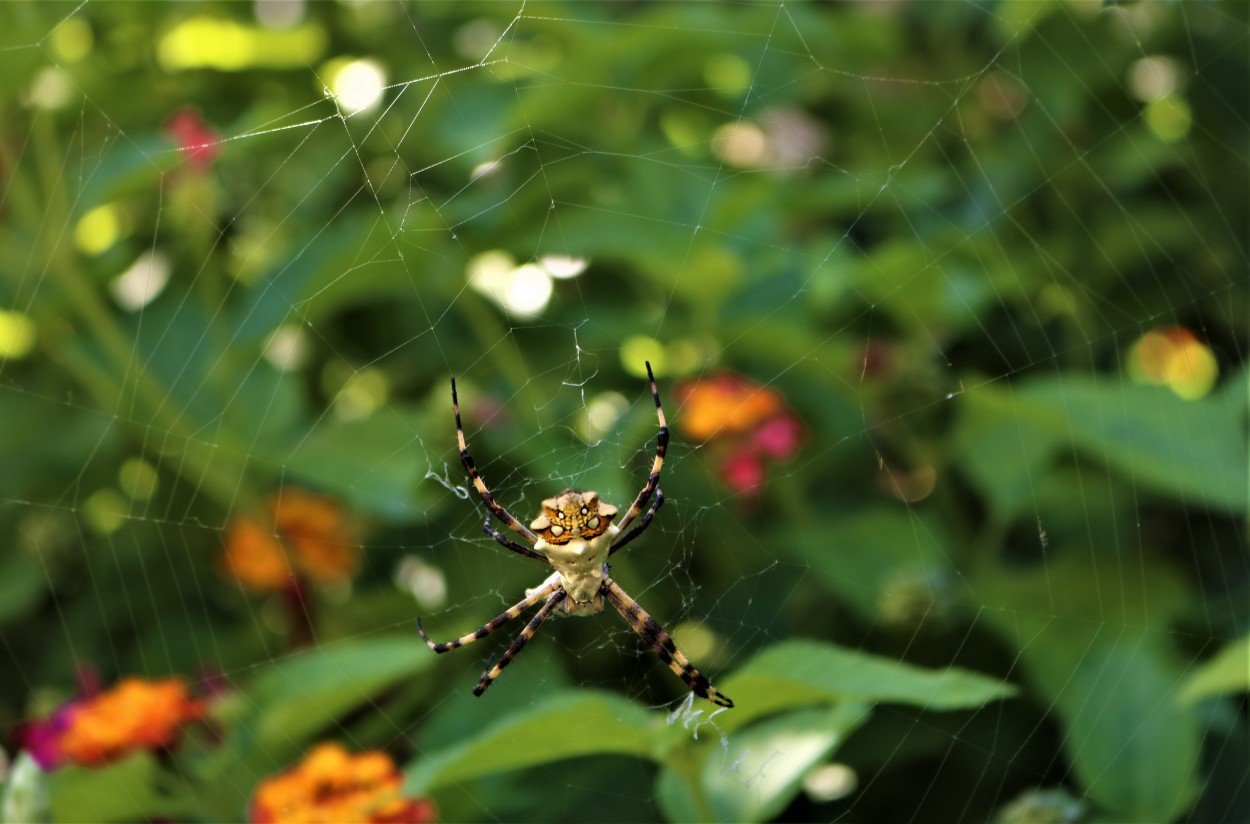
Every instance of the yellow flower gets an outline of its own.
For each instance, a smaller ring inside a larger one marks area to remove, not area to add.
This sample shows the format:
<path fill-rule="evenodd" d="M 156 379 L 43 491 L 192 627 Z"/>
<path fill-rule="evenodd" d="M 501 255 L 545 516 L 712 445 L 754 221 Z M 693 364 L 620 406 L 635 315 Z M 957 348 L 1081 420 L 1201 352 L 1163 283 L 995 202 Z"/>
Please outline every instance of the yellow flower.
<path fill-rule="evenodd" d="M 353 754 L 336 742 L 318 744 L 301 762 L 288 771 L 263 781 L 254 792 L 249 819 L 258 824 L 282 824 L 286 822 L 299 822 L 303 824 L 365 822 L 384 824 L 407 822 L 422 824 L 434 821 L 435 809 L 428 799 L 405 799 L 401 794 L 403 778 L 388 755 L 377 750 Z"/>

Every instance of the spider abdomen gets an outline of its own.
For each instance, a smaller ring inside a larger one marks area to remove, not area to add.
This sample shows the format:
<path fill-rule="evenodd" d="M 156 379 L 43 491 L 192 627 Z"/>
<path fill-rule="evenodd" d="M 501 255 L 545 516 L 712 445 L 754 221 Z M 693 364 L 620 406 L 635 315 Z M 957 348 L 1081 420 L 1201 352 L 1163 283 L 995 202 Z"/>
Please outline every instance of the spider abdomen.
<path fill-rule="evenodd" d="M 601 591 L 605 578 L 604 568 L 611 543 L 619 531 L 615 526 L 610 526 L 606 532 L 591 539 L 573 538 L 562 544 L 552 545 L 541 539 L 536 542 L 535 549 L 547 558 L 556 572 L 567 597 L 561 606 L 561 613 L 568 615 L 586 615 L 602 612 L 604 604 Z"/>

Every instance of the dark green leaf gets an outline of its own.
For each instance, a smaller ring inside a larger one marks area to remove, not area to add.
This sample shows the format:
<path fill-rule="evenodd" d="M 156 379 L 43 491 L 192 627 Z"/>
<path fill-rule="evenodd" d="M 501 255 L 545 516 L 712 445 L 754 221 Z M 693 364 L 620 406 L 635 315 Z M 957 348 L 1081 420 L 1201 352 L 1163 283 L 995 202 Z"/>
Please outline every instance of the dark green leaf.
<path fill-rule="evenodd" d="M 1164 629 L 1169 614 L 1177 610 L 1183 594 L 1173 572 L 1159 564 L 1143 563 L 1130 574 L 1110 564 L 1098 567 L 1067 558 L 1035 571 L 997 574 L 977 581 L 977 588 L 989 609 L 983 613 L 1007 640 L 1020 650 L 1025 674 L 1064 723 L 1063 746 L 1085 791 L 1105 807 L 1136 820 L 1167 821 L 1188 809 L 1198 790 L 1197 772 L 1201 729 L 1195 716 L 1179 702 L 1183 670 L 1173 658 L 1169 634 Z"/>

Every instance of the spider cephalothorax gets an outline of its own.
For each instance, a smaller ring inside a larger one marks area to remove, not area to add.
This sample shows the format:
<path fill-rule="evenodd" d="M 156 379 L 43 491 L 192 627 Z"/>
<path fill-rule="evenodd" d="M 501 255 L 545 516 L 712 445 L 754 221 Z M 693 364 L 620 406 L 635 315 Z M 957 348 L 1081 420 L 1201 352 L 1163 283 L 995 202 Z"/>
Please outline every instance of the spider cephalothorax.
<path fill-rule="evenodd" d="M 619 524 L 612 523 L 619 509 L 600 500 L 598 492 L 568 489 L 542 502 L 542 512 L 527 528 L 494 499 L 469 454 L 460 417 L 454 377 L 451 386 L 461 461 L 487 509 L 529 544 L 518 543 L 493 528 L 488 515 L 483 529 L 504 547 L 548 566 L 554 570 L 539 586 L 527 590 L 525 598 L 473 633 L 447 643 L 435 643 L 426 636 L 418 618 L 418 630 L 430 649 L 441 654 L 482 638 L 541 602 L 542 606 L 493 668 L 488 664 L 473 694 L 481 696 L 551 614 L 571 616 L 597 614 L 610 603 L 695 694 L 726 708 L 734 703 L 716 689 L 683 655 L 663 628 L 609 576 L 607 558 L 644 532 L 665 500 L 659 481 L 668 441 L 668 430 L 650 363 L 646 367 L 660 427 L 653 465 L 645 483 Z M 641 520 L 628 533 L 623 531 L 641 514 Z"/>
<path fill-rule="evenodd" d="M 618 513 L 617 507 L 600 501 L 598 493 L 593 491 L 583 491 L 571 488 L 563 491 L 556 497 L 542 501 L 543 513 L 531 522 L 530 526 L 547 544 L 562 545 L 575 538 L 589 539 L 599 536 L 608 530 L 612 520 Z"/>

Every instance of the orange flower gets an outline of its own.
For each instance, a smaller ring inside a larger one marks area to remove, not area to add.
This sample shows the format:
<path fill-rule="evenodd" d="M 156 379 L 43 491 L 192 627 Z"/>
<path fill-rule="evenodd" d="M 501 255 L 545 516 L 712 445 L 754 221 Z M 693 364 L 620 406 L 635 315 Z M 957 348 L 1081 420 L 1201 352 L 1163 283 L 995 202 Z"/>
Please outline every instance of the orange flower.
<path fill-rule="evenodd" d="M 724 374 L 685 384 L 677 388 L 677 396 L 683 405 L 681 421 L 683 431 L 693 439 L 701 441 L 732 436 L 748 432 L 764 421 L 781 413 L 784 409 L 780 396 L 772 389 L 754 384 L 732 374 Z"/>
<path fill-rule="evenodd" d="M 226 542 L 224 564 L 229 573 L 248 587 L 260 591 L 282 589 L 290 585 L 295 574 L 301 573 L 316 581 L 331 583 L 346 581 L 354 572 L 359 546 L 340 505 L 331 499 L 295 489 L 289 489 L 268 499 L 269 519 L 265 522 L 249 517 L 238 518 L 232 526 Z"/>
<path fill-rule="evenodd" d="M 249 818 L 257 824 L 279 824 L 283 822 L 299 822 L 303 824 L 360 822 L 425 824 L 434 820 L 435 808 L 428 799 L 408 800 L 401 795 L 403 778 L 388 755 L 377 750 L 351 754 L 341 745 L 332 742 L 319 744 L 297 765 L 286 772 L 265 780 L 254 792 Z"/>
<path fill-rule="evenodd" d="M 723 458 L 720 467 L 720 477 L 734 490 L 743 494 L 756 493 L 766 478 L 766 460 L 787 460 L 796 452 L 803 437 L 803 426 L 797 417 L 788 410 L 778 392 L 731 374 L 722 374 L 681 385 L 675 394 L 682 403 L 680 422 L 683 432 L 695 440 L 716 442 L 722 445 Z"/>
<path fill-rule="evenodd" d="M 186 683 L 178 677 L 149 682 L 138 678 L 126 678 L 109 690 L 94 697 L 75 701 L 57 713 L 56 757 L 50 767 L 67 761 L 83 765 L 98 765 L 139 749 L 155 749 L 173 745 L 183 724 L 203 717 L 203 702 L 191 697 Z"/>

